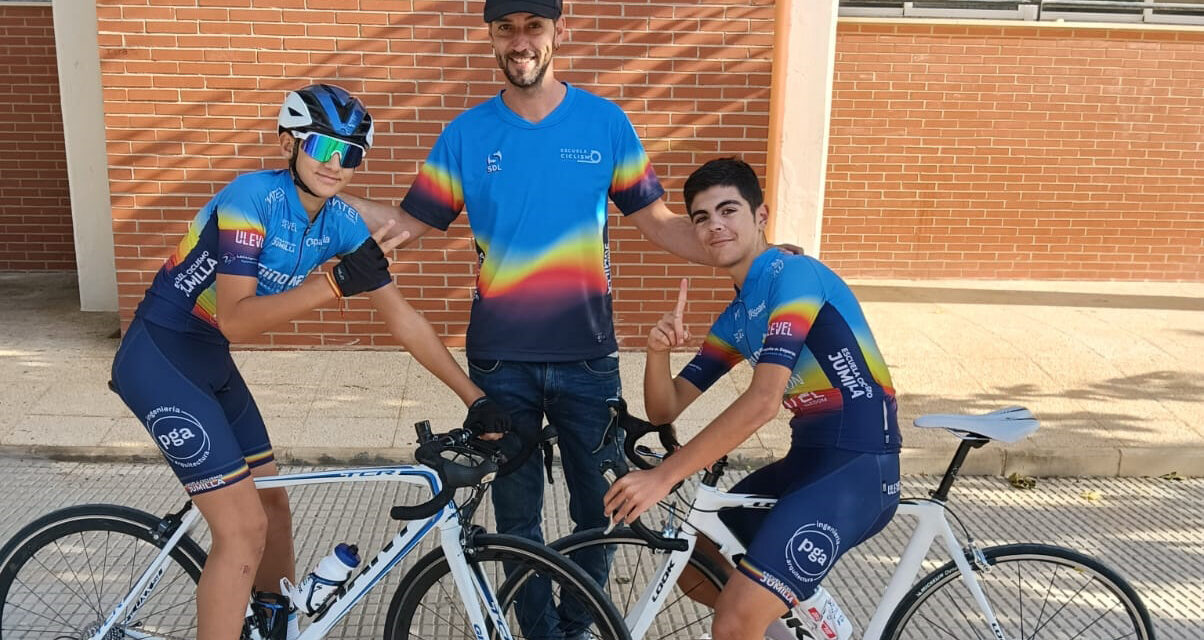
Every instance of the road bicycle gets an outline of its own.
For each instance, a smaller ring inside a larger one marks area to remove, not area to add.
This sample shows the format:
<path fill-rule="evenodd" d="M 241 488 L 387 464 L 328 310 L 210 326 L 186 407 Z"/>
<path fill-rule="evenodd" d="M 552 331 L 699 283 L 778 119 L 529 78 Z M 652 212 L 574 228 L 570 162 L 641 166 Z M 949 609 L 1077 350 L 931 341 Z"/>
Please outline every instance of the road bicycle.
<path fill-rule="evenodd" d="M 515 536 L 488 534 L 470 522 L 492 478 L 515 467 L 525 454 L 504 458 L 494 444 L 483 442 L 464 429 L 433 436 L 426 422 L 417 424 L 420 444 L 415 453 L 417 464 L 278 475 L 254 480 L 260 489 L 331 483 L 398 482 L 429 489 L 433 497 L 421 505 L 392 507 L 390 516 L 408 522 L 310 618 L 299 639 L 321 639 L 431 533 L 438 531 L 440 546 L 416 561 L 392 597 L 384 625 L 385 640 L 440 638 L 511 639 L 547 632 L 568 638 L 583 637 L 625 640 L 629 637 L 621 616 L 588 574 L 545 546 Z M 125 506 L 98 504 L 75 506 L 50 513 L 23 528 L 0 551 L 0 640 L 115 640 L 119 639 L 172 640 L 196 637 L 195 588 L 207 555 L 189 535 L 202 518 L 189 501 L 179 511 L 159 517 Z M 549 621 L 543 612 L 515 612 L 513 605 L 521 589 L 543 589 L 567 622 Z M 242 640 L 273 640 L 284 637 L 281 629 L 266 628 L 250 604 Z M 468 499 L 457 505 L 456 489 L 470 490 Z"/>
<path fill-rule="evenodd" d="M 934 640 L 942 638 L 1012 640 L 1049 639 L 1154 640 L 1154 629 L 1142 600 L 1125 579 L 1102 562 L 1074 550 L 1038 543 L 1014 544 L 981 548 L 948 504 L 948 494 L 969 451 L 993 440 L 1015 443 L 1037 430 L 1039 423 L 1026 408 L 1011 407 L 983 415 L 926 415 L 915 420 L 916 427 L 945 429 L 962 440 L 937 488 L 927 497 L 902 499 L 896 514 L 914 521 L 914 529 L 861 637 L 867 640 Z M 777 501 L 771 497 L 723 492 L 717 488 L 727 461 L 722 460 L 704 472 L 692 502 L 683 510 L 665 500 L 655 510 L 656 523 L 648 522 L 651 511 L 629 528 L 580 532 L 555 541 L 549 546 L 571 557 L 580 550 L 603 546 L 615 555 L 606 591 L 624 614 L 633 638 L 708 638 L 712 610 L 699 602 L 713 601 L 729 570 L 704 553 L 693 553 L 699 536 L 709 538 L 732 567 L 746 550 L 719 517 L 720 510 L 735 508 L 771 509 Z M 615 422 L 625 434 L 625 456 L 639 468 L 649 468 L 678 447 L 671 425 L 655 426 L 628 415 L 622 402 L 612 406 Z M 779 640 L 802 640 L 810 637 L 791 611 L 773 624 L 765 636 Z M 938 545 L 952 559 L 916 582 L 932 545 Z M 949 518 L 957 522 L 966 540 L 960 541 Z M 646 443 L 652 433 L 660 440 L 658 448 Z"/>

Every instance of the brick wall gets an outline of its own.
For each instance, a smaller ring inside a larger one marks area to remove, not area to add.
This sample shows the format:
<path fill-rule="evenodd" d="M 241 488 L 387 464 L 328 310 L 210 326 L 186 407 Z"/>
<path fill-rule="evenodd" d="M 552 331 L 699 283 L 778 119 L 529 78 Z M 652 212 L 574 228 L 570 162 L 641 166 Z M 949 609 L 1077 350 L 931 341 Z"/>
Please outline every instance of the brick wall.
<path fill-rule="evenodd" d="M 846 276 L 1199 280 L 1201 274 L 1201 146 L 1201 35 L 1191 32 L 845 24 L 840 29 L 823 257 Z M 376 148 L 351 189 L 378 200 L 398 202 L 444 124 L 467 107 L 489 98 L 501 85 L 479 16 L 480 1 L 396 0 L 227 0 L 198 4 L 189 0 L 100 0 L 98 12 L 121 311 L 127 321 L 142 292 L 197 210 L 214 192 L 240 172 L 283 166 L 275 147 L 274 119 L 284 91 L 317 80 L 339 83 L 361 96 L 381 122 Z M 634 122 L 676 207 L 681 183 L 695 165 L 717 155 L 741 154 L 761 172 L 765 161 L 773 8 L 768 0 L 670 2 L 574 0 L 568 3 L 570 35 L 557 57 L 557 76 L 619 102 Z M 644 241 L 634 226 L 611 213 L 617 329 L 624 346 L 639 346 L 649 324 L 670 306 L 678 277 L 692 276 L 690 321 L 702 327 L 731 297 L 731 288 L 710 269 L 686 265 Z M 463 218 L 446 234 L 434 233 L 398 256 L 394 268 L 404 293 L 452 344 L 462 344 L 476 260 Z M 364 301 L 352 301 L 348 310 L 320 309 L 264 338 L 275 346 L 390 344 Z"/>
<path fill-rule="evenodd" d="M 835 89 L 822 250 L 825 261 L 845 275 L 883 277 L 1200 281 L 1204 274 L 1204 32 L 1109 29 L 914 25 L 843 23 L 838 30 Z"/>
<path fill-rule="evenodd" d="M 0 3 L 0 271 L 75 270 L 71 214 L 58 83 L 53 25 L 50 7 L 6 7 Z"/>
<path fill-rule="evenodd" d="M 379 121 L 376 144 L 351 188 L 373 199 L 399 202 L 444 124 L 465 108 L 491 97 L 503 83 L 488 45 L 479 1 L 395 0 L 225 0 L 211 3 L 117 0 L 98 2 L 100 54 L 106 109 L 120 307 L 127 322 L 149 281 L 197 211 L 215 191 L 240 172 L 284 166 L 276 147 L 275 118 L 285 91 L 318 79 L 339 84 L 361 96 Z M 742 154 L 761 171 L 765 164 L 773 6 L 757 0 L 692 2 L 590 1 L 568 2 L 570 34 L 556 61 L 557 76 L 618 102 L 631 117 L 676 205 L 681 184 L 692 167 L 720 154 Z M 611 213 L 612 254 L 618 330 L 629 345 L 642 342 L 646 327 L 670 307 L 679 276 L 694 275 L 691 312 L 702 325 L 730 299 L 731 287 L 708 268 L 687 265 L 649 245 L 632 224 Z M 462 344 L 476 259 L 463 216 L 447 234 L 433 233 L 399 255 L 393 269 L 406 296 L 452 344 Z M 347 311 L 321 309 L 264 338 L 264 343 L 278 346 L 391 344 L 368 305 L 352 300 Z"/>

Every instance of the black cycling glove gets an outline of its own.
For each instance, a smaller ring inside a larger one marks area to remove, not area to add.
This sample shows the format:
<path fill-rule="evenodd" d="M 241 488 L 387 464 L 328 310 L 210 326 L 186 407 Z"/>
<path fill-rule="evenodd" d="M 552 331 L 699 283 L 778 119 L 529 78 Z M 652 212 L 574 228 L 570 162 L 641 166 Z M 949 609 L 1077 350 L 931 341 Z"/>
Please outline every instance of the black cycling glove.
<path fill-rule="evenodd" d="M 487 396 L 482 396 L 472 403 L 469 408 L 464 422 L 463 427 L 478 435 L 488 433 L 508 433 L 511 427 L 509 414 L 501 407 Z"/>
<path fill-rule="evenodd" d="M 354 251 L 345 255 L 332 270 L 332 279 L 342 297 L 350 296 L 367 291 L 373 291 L 392 282 L 392 278 L 388 269 L 389 263 L 376 241 L 370 237 Z"/>

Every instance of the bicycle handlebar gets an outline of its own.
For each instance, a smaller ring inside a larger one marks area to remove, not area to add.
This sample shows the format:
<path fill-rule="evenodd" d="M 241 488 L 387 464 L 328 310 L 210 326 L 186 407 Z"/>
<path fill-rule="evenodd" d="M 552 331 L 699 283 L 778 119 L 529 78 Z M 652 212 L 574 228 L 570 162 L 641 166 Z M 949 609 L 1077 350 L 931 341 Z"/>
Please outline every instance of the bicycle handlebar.
<path fill-rule="evenodd" d="M 488 441 L 480 440 L 473 431 L 461 428 L 437 435 L 432 434 L 428 420 L 414 424 L 420 444 L 415 451 L 415 457 L 418 462 L 429 467 L 436 472 L 442 482 L 442 489 L 428 501 L 415 506 L 393 506 L 389 515 L 396 520 L 417 520 L 427 518 L 437 513 L 452 500 L 457 489 L 490 482 L 498 475 L 500 452 L 498 446 Z"/>
<path fill-rule="evenodd" d="M 627 410 L 626 402 L 620 398 L 608 400 L 608 405 L 612 412 L 612 420 L 625 434 L 623 448 L 626 457 L 637 467 L 644 470 L 652 469 L 655 465 L 649 462 L 636 451 L 639 446 L 639 440 L 651 433 L 656 433 L 659 441 L 665 452 L 664 457 L 671 455 L 682 446 L 677 439 L 675 428 L 672 423 L 657 425 L 630 415 Z"/>
<path fill-rule="evenodd" d="M 688 547 L 687 541 L 680 539 L 666 537 L 652 531 L 637 518 L 626 524 L 630 529 L 653 549 L 671 551 L 685 551 Z M 602 463 L 601 468 L 603 475 L 612 483 L 628 473 L 629 469 L 624 461 L 607 460 Z"/>

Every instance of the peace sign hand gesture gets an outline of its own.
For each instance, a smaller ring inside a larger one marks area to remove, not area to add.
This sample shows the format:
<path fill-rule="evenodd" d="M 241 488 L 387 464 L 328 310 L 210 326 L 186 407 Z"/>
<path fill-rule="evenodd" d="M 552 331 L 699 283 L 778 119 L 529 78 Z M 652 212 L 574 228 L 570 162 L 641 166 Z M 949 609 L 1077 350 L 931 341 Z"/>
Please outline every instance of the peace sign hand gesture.
<path fill-rule="evenodd" d="M 648 340 L 648 350 L 654 352 L 666 352 L 675 347 L 686 344 L 690 338 L 690 334 L 683 324 L 683 318 L 687 301 L 688 280 L 684 278 L 681 281 L 676 305 L 673 311 L 665 313 L 649 333 Z"/>

